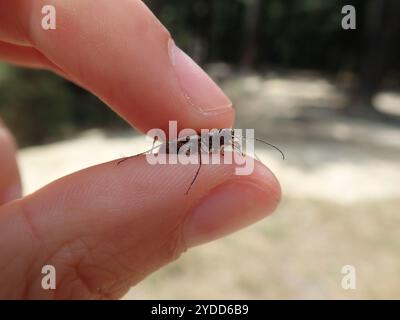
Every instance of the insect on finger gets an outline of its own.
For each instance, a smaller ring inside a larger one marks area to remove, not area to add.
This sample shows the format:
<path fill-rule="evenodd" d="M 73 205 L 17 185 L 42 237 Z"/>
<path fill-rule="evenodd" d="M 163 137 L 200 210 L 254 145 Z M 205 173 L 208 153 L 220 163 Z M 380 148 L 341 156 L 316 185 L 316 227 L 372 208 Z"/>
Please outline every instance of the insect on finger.
<path fill-rule="evenodd" d="M 154 146 L 158 140 L 157 137 L 154 138 L 152 148 L 136 155 L 124 158 L 117 162 L 118 165 L 134 157 L 145 154 L 159 148 L 159 152 L 163 152 L 166 154 L 171 154 L 171 153 L 191 155 L 192 150 L 196 150 L 198 157 L 199 165 L 193 178 L 188 188 L 185 193 L 187 196 L 199 175 L 202 164 L 202 154 L 209 154 L 217 152 L 224 156 L 224 150 L 226 146 L 231 147 L 233 151 L 239 152 L 243 157 L 245 154 L 242 149 L 242 146 L 237 139 L 244 139 L 244 137 L 235 136 L 235 129 L 220 129 L 202 136 L 198 135 L 192 136 L 187 136 L 166 142 L 157 146 Z M 281 153 L 283 160 L 285 160 L 285 155 L 278 147 L 264 140 L 256 138 L 250 138 L 250 139 L 261 142 L 275 149 Z M 213 144 L 214 139 L 220 143 L 216 148 Z M 206 140 L 208 144 L 205 143 Z"/>

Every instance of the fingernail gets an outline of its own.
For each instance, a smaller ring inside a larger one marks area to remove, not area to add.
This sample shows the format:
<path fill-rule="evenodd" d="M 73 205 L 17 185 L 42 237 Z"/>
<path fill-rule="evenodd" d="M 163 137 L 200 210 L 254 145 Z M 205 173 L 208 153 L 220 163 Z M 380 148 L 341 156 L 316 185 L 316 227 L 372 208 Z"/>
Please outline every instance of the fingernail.
<path fill-rule="evenodd" d="M 181 49 L 177 47 L 171 38 L 169 41 L 169 55 L 177 77 L 180 86 L 183 94 L 189 103 L 189 104 L 203 112 L 220 112 L 231 108 L 232 104 L 228 97 L 223 92 L 207 74 L 204 70 L 200 67 L 185 53 Z"/>
<path fill-rule="evenodd" d="M 200 203 L 188 217 L 185 223 L 183 236 L 187 246 L 191 247 L 211 241 L 231 233 L 255 222 L 263 218 L 274 210 L 278 201 L 277 199 L 272 199 L 274 193 L 267 187 L 261 187 L 257 184 L 252 182 L 230 182 L 230 183 L 219 186 L 210 192 L 210 194 L 203 200 Z"/>

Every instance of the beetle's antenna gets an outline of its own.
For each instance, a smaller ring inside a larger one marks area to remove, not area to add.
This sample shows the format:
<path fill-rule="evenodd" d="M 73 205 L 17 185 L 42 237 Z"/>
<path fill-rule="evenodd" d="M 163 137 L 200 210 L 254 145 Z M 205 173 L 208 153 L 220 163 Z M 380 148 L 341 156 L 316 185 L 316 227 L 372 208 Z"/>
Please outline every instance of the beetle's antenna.
<path fill-rule="evenodd" d="M 280 149 L 276 146 L 268 142 L 258 138 L 239 137 L 236 138 L 252 139 L 263 143 L 270 146 L 271 147 L 275 149 L 282 155 L 282 159 L 285 160 L 285 155 L 281 149 Z"/>
<path fill-rule="evenodd" d="M 285 160 L 285 155 L 281 149 L 280 149 L 276 146 L 268 142 L 261 139 L 255 138 L 253 139 L 257 141 L 258 141 L 270 146 L 271 147 L 277 150 L 282 155 L 282 159 Z"/>

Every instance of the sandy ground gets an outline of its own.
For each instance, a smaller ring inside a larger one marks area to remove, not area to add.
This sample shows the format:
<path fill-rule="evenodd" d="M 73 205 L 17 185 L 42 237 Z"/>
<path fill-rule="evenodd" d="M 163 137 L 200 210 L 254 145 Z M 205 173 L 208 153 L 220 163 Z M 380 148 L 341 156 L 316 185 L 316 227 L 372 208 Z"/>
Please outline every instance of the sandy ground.
<path fill-rule="evenodd" d="M 299 73 L 283 76 L 268 74 L 262 77 L 250 75 L 225 80 L 224 87 L 234 101 L 237 111 L 237 128 L 255 128 L 257 136 L 276 144 L 286 152 L 287 161 L 281 161 L 278 153 L 259 144 L 256 153 L 276 174 L 282 183 L 283 201 L 276 213 L 269 218 L 222 240 L 194 249 L 183 255 L 181 259 L 149 277 L 126 295 L 126 299 L 153 298 L 169 299 L 180 298 L 257 298 L 400 298 L 400 176 L 400 128 L 361 120 L 351 120 L 338 116 L 335 112 L 344 102 L 342 91 L 328 79 L 316 75 Z M 23 149 L 18 153 L 26 194 L 31 192 L 57 178 L 88 166 L 146 150 L 152 144 L 148 139 L 133 135 L 108 135 L 100 130 L 92 130 L 70 140 L 48 145 Z M 396 113 L 400 112 L 400 94 L 391 92 L 383 92 L 375 99 L 380 109 Z M 352 265 L 356 268 L 357 290 L 343 290 L 341 268 L 345 265 Z"/>

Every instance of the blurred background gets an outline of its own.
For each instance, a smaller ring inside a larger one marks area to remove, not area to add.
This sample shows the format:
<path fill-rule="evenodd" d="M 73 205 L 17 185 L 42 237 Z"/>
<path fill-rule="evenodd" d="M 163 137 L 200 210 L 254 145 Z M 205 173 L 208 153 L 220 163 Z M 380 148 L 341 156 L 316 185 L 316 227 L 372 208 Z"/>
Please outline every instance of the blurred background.
<path fill-rule="evenodd" d="M 281 161 L 278 154 L 260 145 L 256 151 L 261 160 L 275 172 L 282 184 L 283 201 L 276 213 L 267 219 L 223 240 L 191 250 L 178 261 L 151 276 L 127 294 L 126 299 L 149 298 L 238 298 L 268 299 L 274 298 L 400 298 L 400 121 L 400 0 L 364 0 L 352 1 L 330 0 L 146 0 L 147 4 L 172 33 L 177 43 L 211 74 L 232 100 L 237 113 L 236 128 L 255 128 L 256 136 L 273 143 L 285 151 L 287 160 Z M 82 89 L 48 72 L 23 69 L 0 63 L 0 115 L 16 136 L 20 147 L 19 158 L 25 190 L 27 194 L 57 178 L 87 166 L 145 150 L 151 143 L 128 126 L 96 98 Z M 354 265 L 358 281 L 356 290 L 344 290 L 341 285 L 342 277 L 341 270 L 344 265 Z M 343 6 L 349 4 L 356 8 L 356 30 L 344 30 L 341 25 Z"/>

